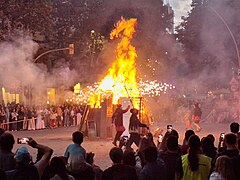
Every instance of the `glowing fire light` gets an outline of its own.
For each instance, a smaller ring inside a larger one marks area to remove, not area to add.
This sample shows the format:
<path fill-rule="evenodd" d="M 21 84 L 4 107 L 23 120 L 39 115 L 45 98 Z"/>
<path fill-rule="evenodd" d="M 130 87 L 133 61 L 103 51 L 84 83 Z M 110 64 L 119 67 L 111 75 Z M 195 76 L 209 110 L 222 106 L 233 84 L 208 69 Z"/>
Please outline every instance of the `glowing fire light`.
<path fill-rule="evenodd" d="M 101 100 L 108 98 L 112 96 L 113 104 L 117 104 L 120 97 L 132 97 L 149 96 L 147 97 L 159 96 L 167 93 L 167 91 L 176 88 L 173 85 L 165 83 L 158 83 L 157 80 L 149 81 L 141 81 L 137 82 L 136 60 L 137 56 L 135 48 L 130 43 L 131 39 L 132 39 L 135 32 L 135 28 L 137 20 L 135 19 L 126 20 L 122 18 L 122 20 L 116 24 L 116 28 L 112 31 L 110 35 L 110 39 L 121 38 L 121 40 L 116 49 L 116 59 L 111 66 L 107 74 L 100 83 L 96 83 L 92 86 L 88 86 L 84 89 L 80 89 L 78 95 L 73 94 L 73 97 L 69 97 L 66 102 L 81 104 L 89 104 L 93 107 L 100 107 Z M 134 104 L 135 108 L 139 105 Z"/>
<path fill-rule="evenodd" d="M 80 93 L 77 95 L 73 94 L 73 96 L 66 99 L 66 102 L 73 102 L 79 104 L 85 104 L 89 102 L 91 102 L 94 104 L 89 104 L 93 107 L 99 107 L 101 101 L 105 99 L 107 99 L 111 97 L 111 92 L 100 89 L 100 83 L 94 83 L 94 85 L 92 86 L 88 86 L 85 88 L 80 90 Z M 156 80 L 147 80 L 145 81 L 141 80 L 138 82 L 139 92 L 140 96 L 147 97 L 154 97 L 163 95 L 172 90 L 176 88 L 174 85 L 163 82 L 159 82 Z M 131 92 L 131 89 L 129 89 L 129 92 Z"/>
<path fill-rule="evenodd" d="M 163 93 L 164 94 L 166 94 L 168 90 L 176 89 L 175 88 L 175 86 L 171 84 L 164 83 L 160 83 L 156 81 L 158 80 L 150 81 L 143 81 L 141 80 L 138 85 L 139 87 L 140 92 L 141 96 L 145 96 L 147 95 L 149 97 L 159 96 Z"/>
<path fill-rule="evenodd" d="M 109 70 L 107 74 L 100 84 L 100 89 L 104 91 L 108 90 L 112 91 L 113 97 L 113 104 L 117 104 L 119 97 L 139 97 L 140 94 L 139 91 L 136 79 L 136 68 L 135 64 L 137 56 L 135 48 L 130 43 L 131 39 L 132 39 L 135 32 L 135 28 L 137 20 L 135 19 L 126 20 L 122 18 L 120 22 L 117 23 L 116 28 L 112 31 L 110 35 L 110 39 L 121 38 L 121 42 L 118 45 L 116 51 L 116 59 Z"/>

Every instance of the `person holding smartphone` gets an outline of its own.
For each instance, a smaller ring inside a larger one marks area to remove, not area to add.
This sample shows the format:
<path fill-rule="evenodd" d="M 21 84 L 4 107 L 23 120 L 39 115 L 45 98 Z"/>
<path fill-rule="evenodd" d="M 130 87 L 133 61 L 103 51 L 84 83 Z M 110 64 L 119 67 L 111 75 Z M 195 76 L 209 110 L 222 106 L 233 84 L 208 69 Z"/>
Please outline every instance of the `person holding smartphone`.
<path fill-rule="evenodd" d="M 53 152 L 53 150 L 47 146 L 39 144 L 34 140 L 31 138 L 22 138 L 24 144 L 26 139 L 27 143 L 27 144 L 33 148 L 37 149 L 43 153 L 42 157 L 35 164 L 32 162 L 32 158 L 27 148 L 28 147 L 23 146 L 19 148 L 16 152 L 15 157 L 16 163 L 16 167 L 14 170 L 6 171 L 7 179 L 10 180 L 33 180 L 41 179 L 41 177 L 45 169 L 48 164 L 50 159 Z"/>

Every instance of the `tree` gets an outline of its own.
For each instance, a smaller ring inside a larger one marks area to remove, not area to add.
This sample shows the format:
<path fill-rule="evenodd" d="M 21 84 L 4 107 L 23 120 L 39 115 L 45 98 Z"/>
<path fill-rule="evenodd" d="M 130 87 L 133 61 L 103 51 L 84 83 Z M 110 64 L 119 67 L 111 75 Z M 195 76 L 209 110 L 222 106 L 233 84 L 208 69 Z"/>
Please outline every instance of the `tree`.
<path fill-rule="evenodd" d="M 187 77 L 199 79 L 198 83 L 202 83 L 208 87 L 222 87 L 228 86 L 232 73 L 232 70 L 238 63 L 236 56 L 236 49 L 228 27 L 235 36 L 236 41 L 239 42 L 240 38 L 236 36 L 239 28 L 239 17 L 236 9 L 239 8 L 239 2 L 235 0 L 228 1 L 206 0 L 194 0 L 192 3 L 192 8 L 187 17 L 184 17 L 182 22 L 177 29 L 178 34 L 177 35 L 178 41 L 183 44 L 184 52 L 187 68 L 185 69 Z"/>
<path fill-rule="evenodd" d="M 81 0 L 83 1 L 75 0 L 54 0 L 53 3 L 53 12 L 51 17 L 53 21 L 52 31 L 55 32 L 51 38 L 49 42 L 51 48 L 64 47 L 68 47 L 68 43 L 74 43 L 75 51 L 74 57 L 78 56 L 78 61 L 81 61 L 81 56 L 85 56 L 87 54 L 88 46 L 87 44 L 90 39 L 89 35 L 93 27 L 93 20 L 96 15 L 95 11 L 99 7 L 102 2 L 101 0 Z M 68 53 L 60 52 L 56 53 L 54 59 L 64 58 L 65 60 L 69 59 Z M 77 62 L 75 62 L 73 57 L 71 64 L 75 63 L 70 67 L 76 67 Z"/>
<path fill-rule="evenodd" d="M 48 30 L 50 27 L 51 23 L 51 19 L 49 19 L 49 18 L 51 11 L 51 5 L 48 0 L 44 0 L 40 1 L 34 0 L 30 1 L 26 0 L 2 0 L 0 3 L 0 15 L 1 13 L 0 20 L 1 25 L 0 32 L 0 40 L 4 40 L 8 37 L 24 32 L 28 32 L 29 33 L 35 37 L 37 42 L 37 36 L 49 34 Z"/>
<path fill-rule="evenodd" d="M 173 28 L 173 13 L 169 11 L 169 7 L 163 4 L 163 0 L 151 0 L 147 1 L 137 0 L 132 2 L 128 4 L 124 4 L 124 1 L 111 0 L 113 1 L 105 1 L 98 11 L 99 16 L 97 18 L 96 22 L 96 26 L 103 35 L 108 38 L 110 33 L 114 26 L 122 17 L 126 19 L 137 18 L 137 24 L 136 33 L 132 41 L 133 44 L 136 48 L 138 56 L 137 62 L 137 66 L 139 70 L 139 76 L 143 77 L 148 76 L 148 78 L 156 79 L 160 79 L 166 74 L 167 74 L 165 66 L 169 65 L 168 56 L 166 52 L 170 43 L 165 43 L 170 41 L 172 35 L 169 33 L 169 29 Z M 149 59 L 153 61 L 157 61 L 159 62 L 154 64 L 156 70 L 149 71 L 148 61 Z M 101 63 L 106 63 L 105 67 L 109 67 L 109 59 Z M 114 52 L 114 48 L 112 51 Z"/>

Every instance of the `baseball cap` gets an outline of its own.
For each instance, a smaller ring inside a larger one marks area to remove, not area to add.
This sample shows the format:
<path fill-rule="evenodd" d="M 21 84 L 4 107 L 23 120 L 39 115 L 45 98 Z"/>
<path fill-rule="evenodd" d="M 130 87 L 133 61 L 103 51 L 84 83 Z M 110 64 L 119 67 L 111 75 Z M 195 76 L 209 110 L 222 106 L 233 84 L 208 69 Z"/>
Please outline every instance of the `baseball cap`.
<path fill-rule="evenodd" d="M 30 154 L 28 150 L 24 145 L 23 147 L 19 148 L 16 152 L 15 158 L 17 163 L 18 161 L 18 163 L 21 162 L 29 162 L 30 160 Z"/>

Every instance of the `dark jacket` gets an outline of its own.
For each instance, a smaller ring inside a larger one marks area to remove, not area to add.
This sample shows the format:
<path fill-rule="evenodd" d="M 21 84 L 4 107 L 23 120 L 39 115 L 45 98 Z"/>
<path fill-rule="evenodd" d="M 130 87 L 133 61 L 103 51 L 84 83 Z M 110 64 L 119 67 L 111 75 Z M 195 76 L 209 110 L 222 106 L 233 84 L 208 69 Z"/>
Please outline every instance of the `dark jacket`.
<path fill-rule="evenodd" d="M 164 163 L 163 160 L 159 161 L 159 160 L 151 163 L 147 163 L 143 168 L 141 171 L 139 176 L 139 180 L 166 180 L 166 168 Z"/>
<path fill-rule="evenodd" d="M 103 172 L 102 176 L 102 180 L 133 180 L 137 180 L 137 176 L 135 168 L 133 168 L 133 167 L 121 164 L 116 164 L 111 167 L 110 167 Z"/>
<path fill-rule="evenodd" d="M 124 110 L 120 108 L 117 108 L 114 113 L 113 116 L 114 117 L 112 117 L 116 127 L 119 126 L 123 126 L 123 114 L 127 112 L 129 109 L 130 108 L 128 108 Z"/>

